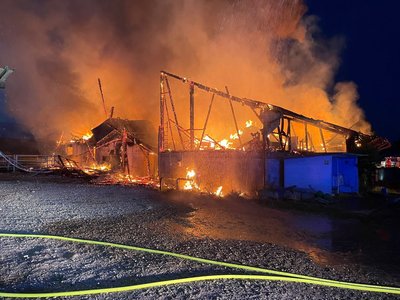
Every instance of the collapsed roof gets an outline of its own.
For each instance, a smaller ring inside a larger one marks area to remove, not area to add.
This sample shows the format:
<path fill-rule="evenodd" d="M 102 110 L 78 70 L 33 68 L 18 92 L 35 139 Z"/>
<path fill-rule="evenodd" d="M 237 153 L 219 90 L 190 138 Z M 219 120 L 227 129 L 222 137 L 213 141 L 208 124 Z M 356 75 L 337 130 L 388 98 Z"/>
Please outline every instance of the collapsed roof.
<path fill-rule="evenodd" d="M 131 142 L 135 144 L 140 144 L 152 151 L 156 151 L 157 147 L 157 135 L 156 131 L 150 121 L 144 120 L 131 120 L 116 118 L 109 118 L 99 125 L 91 130 L 93 134 L 92 138 L 96 144 L 101 144 L 106 143 L 116 138 L 120 138 L 123 133 L 124 129 L 126 130 L 128 142 Z"/>

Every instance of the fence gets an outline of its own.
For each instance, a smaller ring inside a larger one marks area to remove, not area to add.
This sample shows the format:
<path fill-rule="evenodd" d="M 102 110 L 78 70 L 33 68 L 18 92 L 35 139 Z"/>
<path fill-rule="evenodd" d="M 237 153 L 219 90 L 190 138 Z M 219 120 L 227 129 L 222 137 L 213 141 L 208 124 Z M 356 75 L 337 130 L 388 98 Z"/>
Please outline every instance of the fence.
<path fill-rule="evenodd" d="M 6 155 L 8 159 L 0 156 L 0 171 L 5 171 L 14 172 L 18 170 L 17 166 L 20 165 L 27 169 L 45 169 L 53 167 L 56 163 L 56 156 L 40 155 Z"/>

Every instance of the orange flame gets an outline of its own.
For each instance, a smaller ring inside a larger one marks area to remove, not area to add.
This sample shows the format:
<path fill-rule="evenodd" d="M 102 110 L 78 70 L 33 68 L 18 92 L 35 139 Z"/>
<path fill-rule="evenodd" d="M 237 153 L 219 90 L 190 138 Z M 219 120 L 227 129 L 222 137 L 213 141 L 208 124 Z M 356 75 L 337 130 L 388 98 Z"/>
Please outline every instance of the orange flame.
<path fill-rule="evenodd" d="M 195 181 L 196 172 L 194 170 L 191 170 L 187 171 L 185 184 L 183 188 L 185 190 L 191 190 L 195 189 L 199 190 L 199 188 Z"/>
<path fill-rule="evenodd" d="M 214 194 L 219 197 L 223 197 L 222 191 L 223 187 L 224 186 L 219 186 Z"/>
<path fill-rule="evenodd" d="M 82 136 L 82 139 L 86 141 L 90 139 L 93 135 L 93 133 L 89 132 L 88 132 Z"/>

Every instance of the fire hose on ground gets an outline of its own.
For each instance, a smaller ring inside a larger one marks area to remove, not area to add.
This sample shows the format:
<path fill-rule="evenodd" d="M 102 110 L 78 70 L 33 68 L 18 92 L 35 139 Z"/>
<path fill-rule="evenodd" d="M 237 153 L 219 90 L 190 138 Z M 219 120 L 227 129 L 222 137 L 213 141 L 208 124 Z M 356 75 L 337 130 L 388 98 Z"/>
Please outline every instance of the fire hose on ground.
<path fill-rule="evenodd" d="M 133 291 L 142 289 L 158 287 L 202 281 L 219 280 L 225 279 L 234 280 L 248 280 L 275 281 L 310 284 L 338 288 L 380 293 L 395 294 L 400 294 L 400 287 L 392 287 L 348 282 L 332 280 L 303 275 L 238 264 L 225 262 L 202 258 L 171 252 L 107 242 L 59 236 L 51 235 L 8 233 L 0 233 L 0 238 L 33 238 L 58 240 L 66 242 L 82 243 L 86 244 L 117 248 L 133 251 L 139 251 L 153 254 L 164 255 L 197 262 L 207 264 L 236 269 L 261 274 L 269 274 L 267 275 L 250 275 L 246 274 L 240 275 L 234 274 L 200 276 L 168 280 L 118 287 L 71 291 L 38 293 L 28 293 L 0 292 L 0 297 L 23 298 L 37 298 L 69 296 L 76 296 Z"/>

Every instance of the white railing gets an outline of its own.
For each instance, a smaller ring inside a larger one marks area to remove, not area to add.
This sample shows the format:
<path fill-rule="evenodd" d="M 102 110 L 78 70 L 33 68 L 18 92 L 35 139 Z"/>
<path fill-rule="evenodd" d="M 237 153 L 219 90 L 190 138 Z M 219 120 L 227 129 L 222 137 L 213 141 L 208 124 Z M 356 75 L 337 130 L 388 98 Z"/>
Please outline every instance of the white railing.
<path fill-rule="evenodd" d="M 5 155 L 5 157 L 0 157 L 0 171 L 7 171 L 14 172 L 18 170 L 18 166 L 22 166 L 27 169 L 47 169 L 52 167 L 56 165 L 56 156 L 50 155 L 52 156 L 46 155 Z"/>

